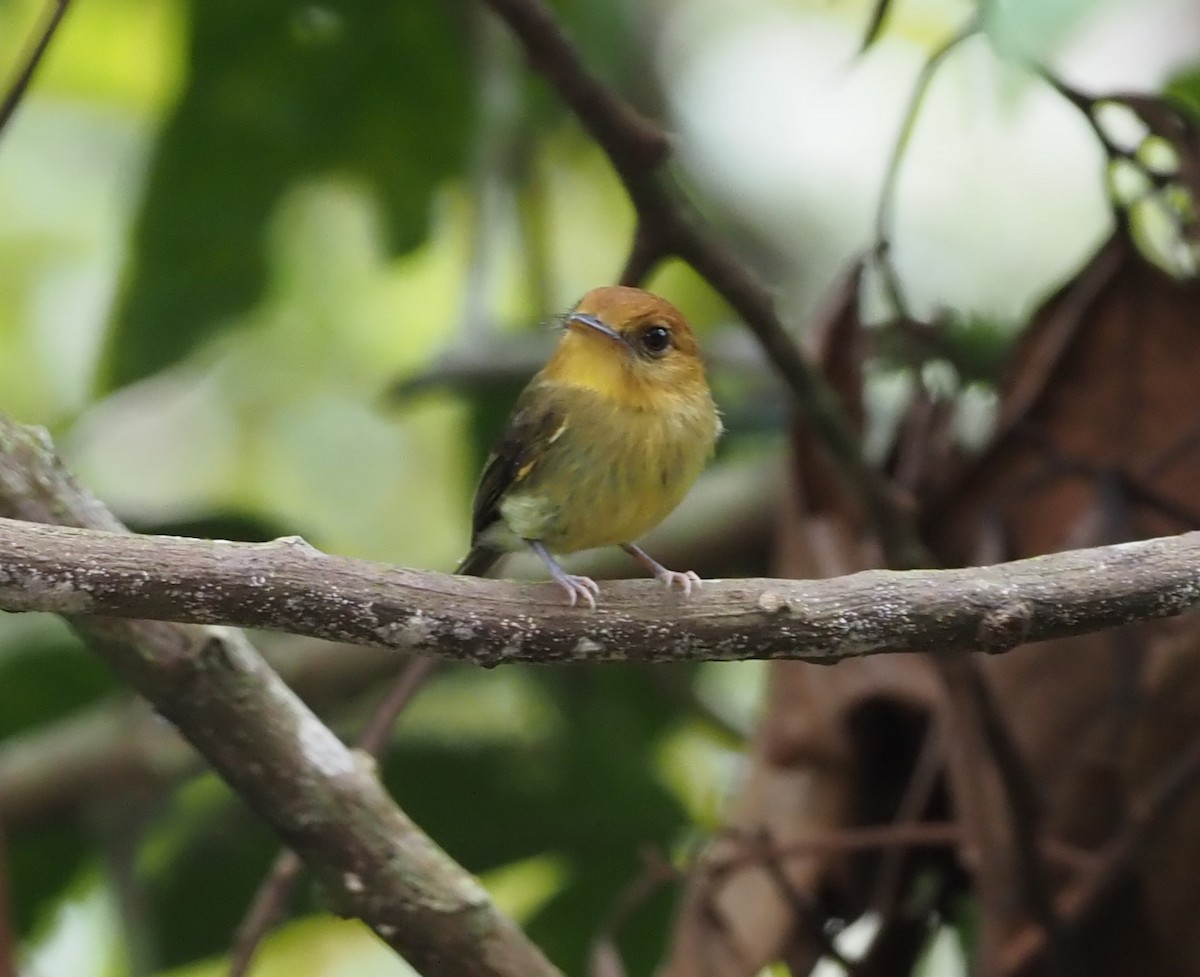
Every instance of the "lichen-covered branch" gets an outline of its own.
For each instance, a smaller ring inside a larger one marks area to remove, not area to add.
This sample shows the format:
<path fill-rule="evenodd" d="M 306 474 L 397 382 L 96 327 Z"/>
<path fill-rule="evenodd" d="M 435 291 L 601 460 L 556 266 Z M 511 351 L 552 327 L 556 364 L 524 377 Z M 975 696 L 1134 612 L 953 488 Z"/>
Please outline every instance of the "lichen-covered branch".
<path fill-rule="evenodd" d="M 834 579 L 801 581 L 758 579 L 709 581 L 688 600 L 650 580 L 605 584 L 597 611 L 567 607 L 557 586 L 448 576 L 329 556 L 294 538 L 259 544 L 87 531 L 0 519 L 0 609 L 79 616 L 238 625 L 419 652 L 487 665 L 513 661 L 611 660 L 674 661 L 786 658 L 828 663 L 847 657 L 902 651 L 1004 651 L 1021 644 L 1179 614 L 1200 604 L 1200 533 L 1073 551 L 981 568 L 928 571 L 868 571 Z M 181 650 L 174 657 L 190 660 L 196 656 Z"/>
<path fill-rule="evenodd" d="M 230 628 L 195 628 L 153 621 L 79 615 L 76 609 L 60 608 L 89 644 L 187 738 L 208 762 L 308 865 L 324 886 L 332 905 L 344 915 L 359 917 L 421 972 L 452 977 L 556 977 L 558 972 L 510 920 L 499 912 L 476 880 L 450 859 L 395 804 L 378 781 L 371 761 L 349 749 L 318 719 L 240 633 Z M 145 543 L 146 538 L 122 533 L 120 523 L 62 467 L 44 433 L 12 423 L 0 414 L 0 515 L 104 528 L 97 537 Z M 5 525 L 88 538 L 88 530 L 59 528 L 5 518 Z M 36 577 L 1 555 L 5 578 L 36 585 Z"/>

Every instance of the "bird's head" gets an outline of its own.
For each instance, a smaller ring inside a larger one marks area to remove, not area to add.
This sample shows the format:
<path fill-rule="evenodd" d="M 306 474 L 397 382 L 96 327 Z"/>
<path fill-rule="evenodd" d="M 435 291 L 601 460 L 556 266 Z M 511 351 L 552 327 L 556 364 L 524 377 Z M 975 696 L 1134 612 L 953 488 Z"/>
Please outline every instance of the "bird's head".
<path fill-rule="evenodd" d="M 703 364 L 695 338 L 682 314 L 668 301 L 641 289 L 624 286 L 606 286 L 590 290 L 563 319 L 564 335 L 542 374 L 548 380 L 591 389 L 635 407 L 667 408 L 675 397 L 708 396 Z"/>

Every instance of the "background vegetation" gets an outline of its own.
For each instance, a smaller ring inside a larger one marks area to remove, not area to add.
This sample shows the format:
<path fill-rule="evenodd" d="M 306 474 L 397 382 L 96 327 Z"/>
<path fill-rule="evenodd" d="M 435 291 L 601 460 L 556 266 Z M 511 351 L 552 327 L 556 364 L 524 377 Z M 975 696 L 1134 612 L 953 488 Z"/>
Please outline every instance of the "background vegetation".
<path fill-rule="evenodd" d="M 80 477 L 135 529 L 249 540 L 296 533 L 329 552 L 444 570 L 464 551 L 473 475 L 509 403 L 554 338 L 543 325 L 590 287 L 621 273 L 635 214 L 607 163 L 485 7 L 465 2 L 90 0 L 71 7 L 28 96 L 0 138 L 0 411 L 47 427 Z M 1113 170 L 1087 116 L 1039 73 L 1045 67 L 1076 91 L 1164 91 L 1200 107 L 1200 19 L 1189 3 L 1065 0 L 988 5 L 939 0 L 884 3 L 878 32 L 871 2 L 634 3 L 570 0 L 556 10 L 598 72 L 673 133 L 674 171 L 696 205 L 772 287 L 789 324 L 811 322 L 849 261 L 888 239 L 887 262 L 864 281 L 863 318 L 882 321 L 896 311 L 887 269 L 903 284 L 903 312 L 940 327 L 935 335 L 883 329 L 866 367 L 866 441 L 875 461 L 888 456 L 900 416 L 919 388 L 952 403 L 952 437 L 966 446 L 981 443 L 998 411 L 997 376 L 1010 344 L 1046 296 L 1083 268 L 1114 227 L 1110 193 L 1125 201 L 1144 253 L 1182 278 L 1196 270 L 1188 188 L 1153 175 L 1181 171 L 1179 146 L 1148 140 L 1128 116 L 1112 121 L 1139 149 Z M 739 666 L 452 669 L 440 674 L 405 714 L 382 772 L 412 817 L 486 884 L 557 964 L 578 974 L 650 849 L 683 866 L 718 825 L 741 780 L 765 669 Z M 33 974 L 221 974 L 232 935 L 277 845 L 212 775 L 180 776 L 96 784 L 30 816 L 2 811 L 11 914 Z M 668 262 L 648 282 L 683 308 L 702 335 L 730 432 L 716 465 L 657 544 L 708 575 L 769 574 L 781 545 L 772 520 L 790 440 L 787 398 L 729 308 L 692 270 Z M 17 783 L 30 756 L 49 764 L 53 740 L 124 709 L 122 690 L 56 620 L 0 617 L 0 783 Z M 268 942 L 256 974 L 392 974 L 405 969 L 360 926 L 321 915 L 319 894 L 307 892 L 292 923 Z M 619 944 L 629 973 L 647 973 L 663 954 L 675 892 L 662 891 L 622 920 Z M 976 21 L 982 29 L 947 56 L 920 105 L 899 168 L 892 163 L 916 78 L 931 54 Z M 0 60 L 14 65 L 44 10 L 31 0 L 0 0 Z M 324 709 L 349 736 L 374 696 L 366 679 Z M 927 966 L 956 973 L 951 939 Z M 969 946 L 969 911 L 952 920 Z"/>

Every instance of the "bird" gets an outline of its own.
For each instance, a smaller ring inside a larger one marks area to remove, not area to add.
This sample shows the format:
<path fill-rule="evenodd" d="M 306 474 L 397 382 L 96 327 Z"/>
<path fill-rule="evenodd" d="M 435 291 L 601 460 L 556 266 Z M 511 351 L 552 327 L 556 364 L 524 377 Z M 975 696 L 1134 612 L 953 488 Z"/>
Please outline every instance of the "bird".
<path fill-rule="evenodd" d="M 566 572 L 555 556 L 618 544 L 669 589 L 679 586 L 686 598 L 701 581 L 697 573 L 668 570 L 635 542 L 678 506 L 711 457 L 723 428 L 695 337 L 681 312 L 665 299 L 639 288 L 618 285 L 593 288 L 559 321 L 563 332 L 550 358 L 520 394 L 484 466 L 474 498 L 470 549 L 455 573 L 483 577 L 505 553 L 528 547 L 540 558 L 573 607 L 580 598 L 595 610 L 599 587 L 591 578 Z"/>

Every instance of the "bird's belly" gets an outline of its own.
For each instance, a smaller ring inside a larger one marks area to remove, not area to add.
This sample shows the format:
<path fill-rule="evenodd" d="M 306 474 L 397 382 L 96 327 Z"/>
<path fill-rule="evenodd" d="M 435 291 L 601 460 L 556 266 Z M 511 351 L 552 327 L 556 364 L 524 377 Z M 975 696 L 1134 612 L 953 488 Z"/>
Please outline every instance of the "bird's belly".
<path fill-rule="evenodd" d="M 664 426 L 637 442 L 616 447 L 581 431 L 575 442 L 548 456 L 528 486 L 511 493 L 500 506 L 502 518 L 512 532 L 521 538 L 541 540 L 552 552 L 563 553 L 635 541 L 660 522 L 678 505 L 703 467 L 711 450 L 712 438 L 697 438 L 693 432 L 677 432 Z"/>

